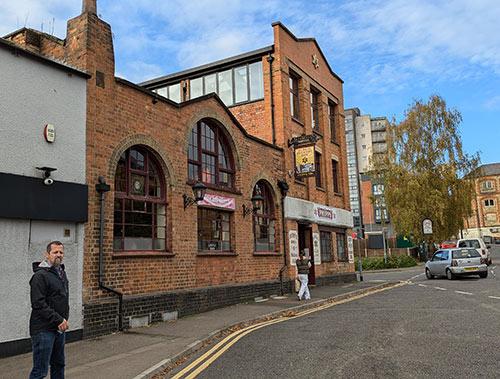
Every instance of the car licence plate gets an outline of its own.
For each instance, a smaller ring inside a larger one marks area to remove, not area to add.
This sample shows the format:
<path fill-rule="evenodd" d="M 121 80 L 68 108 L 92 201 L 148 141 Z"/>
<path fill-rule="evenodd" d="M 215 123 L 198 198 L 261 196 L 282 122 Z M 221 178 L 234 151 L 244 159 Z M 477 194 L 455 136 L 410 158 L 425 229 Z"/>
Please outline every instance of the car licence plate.
<path fill-rule="evenodd" d="M 479 269 L 476 267 L 466 267 L 465 266 L 464 271 L 473 271 Z"/>

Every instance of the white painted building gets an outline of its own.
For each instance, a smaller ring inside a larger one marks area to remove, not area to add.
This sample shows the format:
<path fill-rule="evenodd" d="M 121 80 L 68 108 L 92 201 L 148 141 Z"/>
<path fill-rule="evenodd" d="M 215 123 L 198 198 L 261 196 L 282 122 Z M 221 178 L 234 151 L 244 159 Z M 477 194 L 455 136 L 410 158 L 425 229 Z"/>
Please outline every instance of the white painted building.
<path fill-rule="evenodd" d="M 82 329 L 82 275 L 84 223 L 87 219 L 87 206 L 88 190 L 85 184 L 86 124 L 86 82 L 89 76 L 79 71 L 22 49 L 5 40 L 0 38 L 0 171 L 0 258 L 3 273 L 0 277 L 0 357 L 30 350 L 29 329 L 30 306 L 29 281 L 33 273 L 32 262 L 42 260 L 46 245 L 52 240 L 61 240 L 65 246 L 65 264 L 70 284 L 70 327 L 69 339 L 78 339 Z M 44 185 L 44 171 L 35 167 L 49 167 L 58 169 L 51 173 L 52 185 Z"/>

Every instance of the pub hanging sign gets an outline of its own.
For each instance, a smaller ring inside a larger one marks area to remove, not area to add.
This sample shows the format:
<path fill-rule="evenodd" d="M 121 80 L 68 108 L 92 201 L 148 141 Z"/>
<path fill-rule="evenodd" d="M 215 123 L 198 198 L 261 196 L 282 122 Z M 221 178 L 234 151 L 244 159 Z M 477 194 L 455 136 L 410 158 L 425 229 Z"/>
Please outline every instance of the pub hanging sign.
<path fill-rule="evenodd" d="M 301 146 L 295 148 L 295 173 L 296 177 L 307 177 L 315 175 L 315 153 L 314 145 L 310 145 L 308 146 Z"/>
<path fill-rule="evenodd" d="M 289 142 L 289 146 L 294 146 L 295 168 L 295 176 L 300 178 L 307 177 L 315 175 L 315 144 L 318 139 L 318 135 L 312 134 L 314 135 L 304 135 L 297 137 L 292 138 Z"/>

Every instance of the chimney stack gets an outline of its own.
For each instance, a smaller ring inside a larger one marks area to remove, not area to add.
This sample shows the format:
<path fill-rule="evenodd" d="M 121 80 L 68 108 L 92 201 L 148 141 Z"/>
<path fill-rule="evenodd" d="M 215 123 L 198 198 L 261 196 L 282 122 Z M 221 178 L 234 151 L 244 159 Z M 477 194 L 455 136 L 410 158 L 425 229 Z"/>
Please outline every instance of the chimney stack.
<path fill-rule="evenodd" d="M 86 13 L 97 14 L 97 11 L 96 0 L 83 0 L 82 9 L 82 13 Z"/>

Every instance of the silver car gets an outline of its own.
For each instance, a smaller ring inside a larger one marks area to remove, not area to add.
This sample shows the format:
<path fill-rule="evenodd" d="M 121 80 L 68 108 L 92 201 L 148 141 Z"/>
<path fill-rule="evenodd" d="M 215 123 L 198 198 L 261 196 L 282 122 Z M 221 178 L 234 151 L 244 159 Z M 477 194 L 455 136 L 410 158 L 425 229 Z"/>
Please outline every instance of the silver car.
<path fill-rule="evenodd" d="M 476 249 L 470 248 L 451 248 L 437 250 L 432 258 L 426 262 L 425 268 L 425 272 L 427 279 L 432 279 L 436 276 L 445 276 L 450 280 L 460 275 L 478 275 L 482 278 L 487 278 L 488 272 L 486 258 L 482 258 L 480 253 Z"/>

